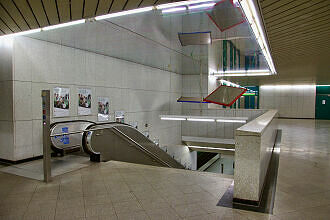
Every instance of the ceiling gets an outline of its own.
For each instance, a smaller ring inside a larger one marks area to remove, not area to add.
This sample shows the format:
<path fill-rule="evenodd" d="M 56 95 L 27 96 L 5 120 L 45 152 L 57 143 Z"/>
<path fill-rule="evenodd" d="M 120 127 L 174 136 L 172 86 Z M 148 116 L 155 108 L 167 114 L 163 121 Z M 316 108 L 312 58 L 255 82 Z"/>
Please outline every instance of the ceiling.
<path fill-rule="evenodd" d="M 272 55 L 275 65 L 280 75 L 282 70 L 295 63 L 301 65 L 307 62 L 310 65 L 317 65 L 314 72 L 310 71 L 310 77 L 316 81 L 330 80 L 329 73 L 329 63 L 324 58 L 330 56 L 330 0 L 259 0 L 259 5 L 261 9 L 269 43 L 271 47 Z M 286 77 L 294 77 L 289 73 L 285 72 Z M 303 69 L 299 69 L 303 73 Z"/>
<path fill-rule="evenodd" d="M 262 15 L 274 62 L 279 75 L 274 78 L 297 79 L 299 76 L 305 80 L 312 80 L 326 83 L 330 83 L 328 60 L 326 58 L 330 56 L 330 0 L 258 0 L 260 9 Z M 0 35 L 32 29 L 80 19 L 94 17 L 99 15 L 153 5 L 157 5 L 173 1 L 169 0 L 0 0 Z M 304 71 L 303 67 L 298 70 L 292 70 L 294 65 L 307 65 L 311 71 Z M 266 77 L 263 78 L 267 81 Z"/>
<path fill-rule="evenodd" d="M 161 4 L 173 1 L 169 0 L 0 0 L 0 35 L 8 34 L 51 25 L 68 22 L 74 20 L 78 20 L 84 18 L 89 18 L 110 13 L 142 7 Z"/>

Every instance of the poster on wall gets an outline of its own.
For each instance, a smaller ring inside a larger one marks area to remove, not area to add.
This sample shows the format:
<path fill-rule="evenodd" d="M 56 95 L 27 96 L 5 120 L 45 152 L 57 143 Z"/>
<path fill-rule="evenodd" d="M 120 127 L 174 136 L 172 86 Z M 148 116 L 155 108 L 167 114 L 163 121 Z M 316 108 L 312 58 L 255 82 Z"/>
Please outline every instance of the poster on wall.
<path fill-rule="evenodd" d="M 115 111 L 115 121 L 118 122 L 124 123 L 125 119 L 125 111 Z"/>
<path fill-rule="evenodd" d="M 109 119 L 109 98 L 107 97 L 98 97 L 98 121 L 108 121 Z"/>
<path fill-rule="evenodd" d="M 91 89 L 85 88 L 81 88 L 79 89 L 78 90 L 78 115 L 90 115 L 91 113 Z"/>
<path fill-rule="evenodd" d="M 57 87 L 53 89 L 54 104 L 53 109 L 53 117 L 62 117 L 69 116 L 69 98 L 70 88 L 63 88 Z"/>

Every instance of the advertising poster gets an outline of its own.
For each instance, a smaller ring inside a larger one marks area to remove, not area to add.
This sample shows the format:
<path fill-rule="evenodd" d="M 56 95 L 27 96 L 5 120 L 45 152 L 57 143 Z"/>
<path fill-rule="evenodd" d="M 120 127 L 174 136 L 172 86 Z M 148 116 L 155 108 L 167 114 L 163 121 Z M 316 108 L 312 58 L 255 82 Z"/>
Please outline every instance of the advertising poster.
<path fill-rule="evenodd" d="M 78 89 L 78 115 L 90 115 L 91 113 L 91 89 L 85 88 L 81 88 L 83 89 Z"/>
<path fill-rule="evenodd" d="M 109 98 L 107 97 L 98 97 L 98 121 L 108 121 L 109 119 Z"/>
<path fill-rule="evenodd" d="M 54 100 L 53 113 L 53 117 L 62 117 L 69 116 L 69 97 L 70 89 L 68 88 L 63 88 L 57 87 L 53 89 Z"/>
<path fill-rule="evenodd" d="M 124 123 L 125 119 L 125 112 L 123 111 L 115 111 L 115 121 L 118 122 Z"/>

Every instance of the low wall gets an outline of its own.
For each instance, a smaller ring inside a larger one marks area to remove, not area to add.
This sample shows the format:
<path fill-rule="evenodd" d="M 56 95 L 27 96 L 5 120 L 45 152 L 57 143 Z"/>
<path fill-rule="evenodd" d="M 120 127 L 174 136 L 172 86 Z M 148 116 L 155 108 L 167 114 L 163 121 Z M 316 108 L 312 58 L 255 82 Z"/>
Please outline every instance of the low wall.
<path fill-rule="evenodd" d="M 246 200 L 254 202 L 258 202 L 262 193 L 263 186 L 272 152 L 276 136 L 277 123 L 275 118 L 277 114 L 277 110 L 270 110 L 253 120 L 237 129 L 235 132 L 235 160 L 234 183 L 234 199 L 239 200 Z"/>

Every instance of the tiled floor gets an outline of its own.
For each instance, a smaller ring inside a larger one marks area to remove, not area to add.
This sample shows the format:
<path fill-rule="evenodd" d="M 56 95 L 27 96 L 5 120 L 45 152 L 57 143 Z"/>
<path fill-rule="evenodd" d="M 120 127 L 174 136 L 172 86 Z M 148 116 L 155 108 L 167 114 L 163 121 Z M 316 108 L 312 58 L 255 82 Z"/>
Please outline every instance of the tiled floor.
<path fill-rule="evenodd" d="M 58 157 L 52 158 L 51 165 L 52 168 L 51 175 L 55 176 L 70 172 L 76 170 L 89 166 L 93 162 L 90 162 L 89 157 L 83 156 L 71 155 L 67 155 L 63 157 Z M 0 172 L 4 172 L 33 179 L 39 180 L 43 180 L 44 176 L 43 169 L 43 159 L 36 160 L 27 162 L 3 167 L 0 166 Z"/>
<path fill-rule="evenodd" d="M 171 169 L 117 162 L 112 162 L 97 164 L 69 173 L 56 177 L 50 185 L 37 181 L 0 172 L 0 219 L 120 219 L 272 219 L 276 220 L 297 219 L 330 219 L 330 213 L 330 121 L 296 120 L 280 120 L 283 132 L 278 182 L 275 202 L 274 215 L 270 215 L 226 208 L 215 206 L 218 201 L 232 181 L 231 176 L 209 173 Z"/>

